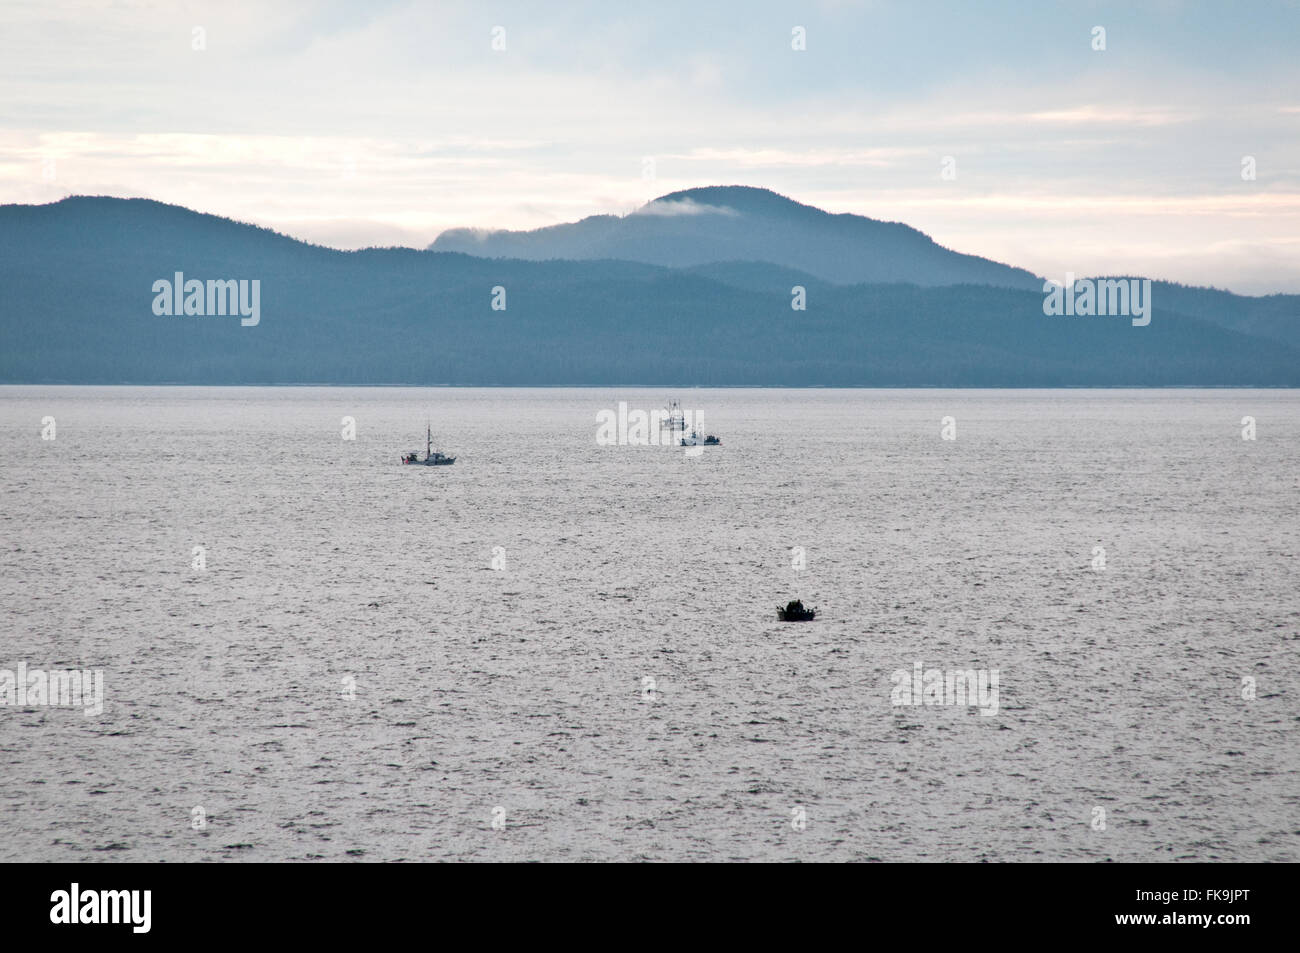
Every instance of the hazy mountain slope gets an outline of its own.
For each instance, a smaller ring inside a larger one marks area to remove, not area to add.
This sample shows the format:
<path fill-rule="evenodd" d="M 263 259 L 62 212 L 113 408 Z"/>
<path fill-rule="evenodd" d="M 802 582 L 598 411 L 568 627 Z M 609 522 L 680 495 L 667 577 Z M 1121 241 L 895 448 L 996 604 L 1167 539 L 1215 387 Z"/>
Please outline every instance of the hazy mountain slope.
<path fill-rule="evenodd" d="M 832 283 L 910 282 L 921 285 L 982 284 L 1025 289 L 1041 288 L 1041 281 L 1027 271 L 942 248 L 921 232 L 906 225 L 849 214 L 831 214 L 762 189 L 719 185 L 663 195 L 629 216 L 603 215 L 531 231 L 480 231 L 461 228 L 444 232 L 429 248 L 438 251 L 457 251 L 484 257 L 538 260 L 615 258 L 679 267 L 730 261 L 762 261 L 793 268 Z"/>
<path fill-rule="evenodd" d="M 1300 295 L 1277 294 L 1259 297 L 1241 296 L 1217 289 L 1196 287 L 1160 281 L 1153 283 L 1153 297 L 1159 307 L 1209 321 L 1231 329 L 1277 340 L 1290 346 L 1300 348 Z"/>

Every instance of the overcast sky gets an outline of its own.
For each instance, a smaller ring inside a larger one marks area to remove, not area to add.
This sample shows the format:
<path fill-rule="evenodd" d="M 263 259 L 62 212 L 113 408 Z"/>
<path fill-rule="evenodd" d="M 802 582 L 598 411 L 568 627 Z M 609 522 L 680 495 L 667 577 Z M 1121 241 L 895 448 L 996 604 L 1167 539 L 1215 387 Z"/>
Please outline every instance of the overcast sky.
<path fill-rule="evenodd" d="M 338 248 L 390 243 L 423 247 L 445 228 L 460 225 L 525 228 L 632 209 L 659 194 L 704 184 L 765 186 L 821 208 L 907 222 L 948 246 L 1063 278 L 1064 272 L 1141 274 L 1253 293 L 1300 292 L 1300 1 L 1093 3 L 735 3 L 584 3 L 422 2 L 188 2 L 0 1 L 0 202 L 46 202 L 71 194 L 144 196 L 257 223 Z M 794 27 L 804 27 L 806 50 L 791 49 Z M 955 179 L 941 178 L 943 157 L 955 158 Z M 1095 25 L 1105 27 L 1105 51 L 1093 50 Z M 1254 156 L 1256 178 L 1242 179 L 1245 156 Z"/>

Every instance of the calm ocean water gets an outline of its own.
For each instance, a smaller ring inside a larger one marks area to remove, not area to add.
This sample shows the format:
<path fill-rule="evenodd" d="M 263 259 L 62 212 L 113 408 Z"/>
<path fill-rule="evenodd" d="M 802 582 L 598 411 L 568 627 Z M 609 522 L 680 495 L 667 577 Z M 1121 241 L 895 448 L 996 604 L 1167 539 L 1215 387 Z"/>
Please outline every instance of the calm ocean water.
<path fill-rule="evenodd" d="M 1171 860 L 1300 860 L 1299 714 L 1300 393 L 1292 391 L 891 391 L 4 387 L 0 401 L 0 668 L 103 669 L 103 714 L 43 705 L 0 707 L 0 860 Z M 597 445 L 596 414 L 619 403 L 653 411 L 675 396 L 725 442 L 694 457 L 667 447 Z M 935 668 L 998 672 L 998 712 L 961 705 L 894 706 L 892 672 Z M 423 446 L 426 419 L 455 467 L 401 467 L 398 455 Z M 797 596 L 820 610 L 812 624 L 777 623 L 775 606 Z M 955 418 L 956 440 L 940 439 L 943 417 Z M 355 418 L 356 440 L 341 439 L 342 417 Z M 1256 419 L 1257 440 L 1242 440 L 1244 416 Z M 55 440 L 42 440 L 42 418 L 55 418 Z"/>

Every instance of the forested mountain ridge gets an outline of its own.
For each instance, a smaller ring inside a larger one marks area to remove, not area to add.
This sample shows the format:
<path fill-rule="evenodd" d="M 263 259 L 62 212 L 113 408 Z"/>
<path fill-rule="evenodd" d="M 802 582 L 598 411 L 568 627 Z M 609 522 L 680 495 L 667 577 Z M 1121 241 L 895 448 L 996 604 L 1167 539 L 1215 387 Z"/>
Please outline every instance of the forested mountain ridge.
<path fill-rule="evenodd" d="M 1133 328 L 1126 317 L 1047 317 L 1040 283 L 1026 290 L 989 284 L 835 283 L 784 264 L 730 259 L 673 267 L 622 260 L 518 260 L 396 248 L 345 252 L 304 243 L 272 231 L 148 200 L 77 196 L 49 205 L 0 207 L 0 383 L 329 383 L 333 384 L 931 386 L 1300 385 L 1297 295 L 1253 298 L 1156 282 L 1152 324 Z M 247 327 L 238 314 L 157 314 L 157 281 L 171 282 L 178 271 L 185 280 L 259 282 L 260 320 Z M 792 310 L 793 286 L 805 288 L 805 310 Z"/>

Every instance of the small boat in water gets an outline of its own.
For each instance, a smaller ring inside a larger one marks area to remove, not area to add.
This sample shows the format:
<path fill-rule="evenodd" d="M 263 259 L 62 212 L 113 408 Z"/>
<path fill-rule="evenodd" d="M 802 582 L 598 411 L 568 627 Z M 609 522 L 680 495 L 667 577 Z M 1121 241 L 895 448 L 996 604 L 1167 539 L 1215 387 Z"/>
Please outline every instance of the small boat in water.
<path fill-rule="evenodd" d="M 811 621 L 815 618 L 816 610 L 804 607 L 801 600 L 793 600 L 788 603 L 786 607 L 777 609 L 778 620 L 784 622 Z"/>
<path fill-rule="evenodd" d="M 721 445 L 721 439 L 712 434 L 701 437 L 698 431 L 692 431 L 689 436 L 683 437 L 679 444 L 684 447 L 703 446 L 717 446 Z"/>
<path fill-rule="evenodd" d="M 423 459 L 419 457 L 418 452 L 413 451 L 402 456 L 402 463 L 406 465 L 437 466 L 450 465 L 455 463 L 456 457 L 447 455 L 439 451 L 433 451 L 432 446 L 431 427 L 427 427 L 427 434 L 426 453 Z"/>

